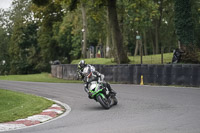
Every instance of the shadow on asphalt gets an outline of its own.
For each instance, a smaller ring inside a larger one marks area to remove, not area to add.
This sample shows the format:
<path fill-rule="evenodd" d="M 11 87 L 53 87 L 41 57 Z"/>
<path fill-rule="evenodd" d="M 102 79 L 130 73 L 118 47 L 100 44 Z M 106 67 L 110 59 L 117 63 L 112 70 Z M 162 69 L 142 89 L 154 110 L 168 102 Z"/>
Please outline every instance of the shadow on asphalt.
<path fill-rule="evenodd" d="M 95 106 L 85 106 L 84 110 L 91 111 L 100 111 L 111 110 L 120 106 L 116 105 L 113 106 L 109 109 L 104 109 L 101 105 L 97 105 Z"/>
<path fill-rule="evenodd" d="M 102 110 L 107 110 L 105 109 L 99 105 L 95 105 L 97 106 L 86 106 L 84 107 L 88 110 L 93 110 L 91 111 L 97 110 L 101 111 Z"/>

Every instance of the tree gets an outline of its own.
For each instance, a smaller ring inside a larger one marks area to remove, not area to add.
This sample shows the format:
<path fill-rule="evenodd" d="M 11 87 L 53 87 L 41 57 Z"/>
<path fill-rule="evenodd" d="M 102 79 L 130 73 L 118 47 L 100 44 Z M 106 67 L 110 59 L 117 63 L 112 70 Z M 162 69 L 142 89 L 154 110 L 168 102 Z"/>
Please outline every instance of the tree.
<path fill-rule="evenodd" d="M 8 17 L 10 13 L 9 11 L 1 10 L 0 8 L 0 39 L 1 37 L 0 46 L 0 75 L 4 74 L 8 74 L 9 72 L 10 66 L 9 61 L 10 63 L 10 58 L 8 50 L 9 49 L 10 31 L 11 30 L 10 27 L 11 26 L 9 22 Z"/>
<path fill-rule="evenodd" d="M 181 61 L 187 63 L 200 63 L 199 56 L 198 58 L 199 53 L 199 49 L 195 47 L 194 28 L 194 22 L 192 16 L 192 12 L 191 8 L 192 4 L 192 0 L 184 0 L 186 1 L 179 0 L 175 0 L 175 7 L 174 5 L 175 13 L 175 20 L 176 34 L 177 34 L 180 45 L 180 50 L 185 53 L 182 53 Z"/>
<path fill-rule="evenodd" d="M 199 36 L 200 32 L 200 22 L 199 24 L 200 20 L 200 2 L 195 0 L 191 0 L 191 3 L 192 17 L 194 25 L 194 42 L 195 40 L 194 44 L 198 46 L 199 48 L 200 46 L 200 40 Z"/>
<path fill-rule="evenodd" d="M 112 52 L 111 49 L 113 49 L 113 44 L 112 46 L 111 39 L 110 30 L 108 18 L 107 11 L 107 7 L 100 4 L 95 5 L 94 3 L 88 3 L 89 5 L 87 6 L 88 10 L 87 12 L 88 20 L 88 40 L 89 46 L 95 46 L 93 47 L 100 45 L 100 46 L 104 46 L 104 56 L 109 57 L 115 57 Z"/>
<path fill-rule="evenodd" d="M 2 28 L 0 28 L 0 39 L 1 37 L 0 46 L 0 75 L 4 74 L 8 74 L 9 70 L 9 60 L 8 47 L 7 42 L 9 42 L 9 38 L 4 29 Z"/>
<path fill-rule="evenodd" d="M 11 22 L 12 22 L 12 32 L 9 45 L 9 54 L 11 58 L 10 59 L 10 64 L 11 68 L 10 73 L 15 74 L 24 74 L 37 72 L 39 72 L 35 70 L 35 65 L 33 62 L 32 57 L 34 57 L 37 53 L 33 52 L 37 46 L 37 24 L 32 21 L 32 14 L 30 8 L 31 2 L 26 0 L 14 0 L 12 4 L 14 8 L 12 10 L 9 17 Z"/>
<path fill-rule="evenodd" d="M 190 52 L 191 50 L 195 51 L 195 46 L 199 46 L 199 40 L 200 26 L 199 22 L 200 18 L 200 4 L 194 0 L 183 1 L 179 0 L 152 0 L 147 1 L 143 0 L 136 0 L 132 1 L 128 0 L 94 0 L 92 1 L 82 0 L 14 0 L 12 8 L 7 11 L 0 10 L 0 37 L 3 39 L 0 43 L 0 61 L 6 59 L 6 63 L 10 65 L 5 68 L 11 69 L 10 73 L 31 73 L 45 71 L 50 71 L 50 66 L 49 62 L 55 60 L 59 60 L 63 63 L 69 63 L 74 59 L 81 58 L 81 54 L 85 59 L 88 46 L 96 46 L 100 44 L 107 47 L 106 57 L 112 55 L 107 53 L 111 53 L 115 60 L 119 64 L 128 63 L 127 53 L 134 55 L 134 48 L 138 52 L 136 45 L 136 31 L 139 31 L 143 43 L 145 55 L 159 53 L 160 48 L 163 48 L 163 51 L 171 52 L 176 46 L 177 39 L 175 35 L 176 32 L 182 48 L 186 48 L 188 54 L 184 54 L 183 57 L 187 57 L 187 60 L 192 60 L 191 56 L 196 59 L 199 52 Z M 81 32 L 83 28 L 85 32 Z M 82 39 L 85 42 L 82 44 Z"/>
<path fill-rule="evenodd" d="M 149 53 L 152 53 L 152 49 L 153 50 L 153 54 L 156 53 L 156 49 L 158 49 L 158 42 L 156 46 L 156 36 L 155 32 L 158 25 L 155 25 L 155 21 L 157 21 L 159 17 L 159 7 L 158 3 L 154 2 L 153 0 L 147 1 L 139 0 L 131 1 L 127 0 L 123 0 L 123 4 L 125 5 L 125 16 L 124 25 L 126 26 L 125 31 L 126 37 L 127 35 L 129 49 L 131 49 L 131 51 L 128 52 L 131 52 L 133 55 L 133 51 L 137 51 L 138 51 L 139 46 L 138 48 L 135 44 L 136 40 L 135 37 L 137 34 L 137 30 L 139 35 L 141 36 L 142 43 L 143 42 L 145 56 L 146 55 Z M 132 49 L 134 49 L 133 45 L 135 45 L 135 49 L 135 50 Z M 160 32 L 157 32 L 157 36 L 159 33 Z M 151 34 L 148 33 L 151 32 Z M 158 41 L 158 36 L 157 39 Z M 136 56 L 136 52 L 135 53 Z"/>
<path fill-rule="evenodd" d="M 125 51 L 123 44 L 123 38 L 119 27 L 117 15 L 117 11 L 116 8 L 117 8 L 116 4 L 117 0 L 96 0 L 98 1 L 93 1 L 93 5 L 97 6 L 97 5 L 99 6 L 103 4 L 108 4 L 108 15 L 110 30 L 111 30 L 112 42 L 114 46 L 114 50 L 117 56 L 115 56 L 115 60 L 116 60 L 118 64 L 127 63 L 129 62 L 129 60 Z M 78 1 L 68 1 L 69 7 L 74 7 L 69 9 L 75 9 L 75 8 L 78 3 Z M 87 2 L 83 0 L 82 2 L 86 3 Z"/>
<path fill-rule="evenodd" d="M 192 18 L 191 8 L 191 4 L 190 0 L 183 0 L 185 1 L 179 0 L 175 0 L 175 6 L 174 4 L 175 14 L 175 21 L 176 33 L 180 42 L 181 46 L 186 46 L 193 45 L 194 41 L 194 30 L 193 23 L 194 25 Z"/>
<path fill-rule="evenodd" d="M 41 70 L 42 71 L 50 71 L 50 66 L 49 62 L 51 61 L 58 60 L 59 56 L 60 47 L 59 46 L 58 40 L 55 39 L 54 36 L 54 24 L 57 24 L 57 22 L 62 22 L 63 14 L 63 9 L 59 0 L 48 0 L 47 3 L 43 4 L 44 3 L 39 2 L 39 0 L 34 0 L 34 5 L 32 5 L 32 10 L 34 14 L 35 20 L 36 18 L 39 26 L 37 34 L 38 34 L 38 44 L 40 48 L 40 59 L 38 62 L 37 68 Z M 56 26 L 55 26 L 56 29 L 58 27 Z"/>
<path fill-rule="evenodd" d="M 117 55 L 115 60 L 116 60 L 118 64 L 122 64 L 130 62 L 129 61 L 129 60 L 126 53 L 125 54 L 125 50 L 123 44 L 123 39 L 120 29 L 118 21 L 117 13 L 116 8 L 117 8 L 116 6 L 116 2 L 118 1 L 114 0 L 108 0 L 108 11 L 109 25 L 111 30 L 112 42 L 114 46 L 115 49 L 113 50 L 116 52 L 116 56 Z"/>
<path fill-rule="evenodd" d="M 87 43 L 87 34 L 88 28 L 86 27 L 88 27 L 87 23 L 86 8 L 86 4 L 83 2 L 81 2 L 81 10 L 82 14 L 83 26 L 82 33 L 83 31 L 83 36 L 82 45 L 83 43 L 82 48 L 82 57 L 85 58 L 87 57 L 86 53 Z"/>

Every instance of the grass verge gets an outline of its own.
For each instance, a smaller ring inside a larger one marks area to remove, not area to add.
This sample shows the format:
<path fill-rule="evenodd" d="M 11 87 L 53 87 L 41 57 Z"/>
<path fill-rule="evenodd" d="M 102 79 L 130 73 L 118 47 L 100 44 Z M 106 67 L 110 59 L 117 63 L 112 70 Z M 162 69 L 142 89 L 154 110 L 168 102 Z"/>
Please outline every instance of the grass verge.
<path fill-rule="evenodd" d="M 50 75 L 51 74 L 45 73 L 40 73 L 42 74 L 37 74 L 21 75 L 12 75 L 4 76 L 0 76 L 0 80 L 4 80 L 17 81 L 22 81 L 37 82 L 42 82 L 57 83 L 81 83 L 81 81 L 73 80 L 67 80 L 55 78 Z"/>
<path fill-rule="evenodd" d="M 83 59 L 85 60 L 87 64 L 101 64 L 109 65 L 113 65 L 117 64 L 115 63 L 113 58 L 92 58 L 88 59 Z M 161 64 L 161 55 L 159 54 L 155 55 L 151 55 L 143 56 L 143 64 Z M 168 63 L 172 61 L 173 53 L 166 53 L 164 54 L 163 55 L 163 62 L 164 64 Z M 130 61 L 129 64 L 141 64 L 140 60 L 140 56 L 129 56 Z M 77 59 L 79 60 L 74 60 L 70 63 L 73 64 L 78 64 L 81 59 Z"/>
<path fill-rule="evenodd" d="M 41 97 L 36 96 L 28 94 L 25 94 L 17 92 L 6 90 L 0 89 L 0 123 L 3 122 L 13 121 L 18 119 L 25 118 L 32 115 L 40 113 L 43 110 L 49 107 L 53 104 L 53 102 L 48 100 Z"/>

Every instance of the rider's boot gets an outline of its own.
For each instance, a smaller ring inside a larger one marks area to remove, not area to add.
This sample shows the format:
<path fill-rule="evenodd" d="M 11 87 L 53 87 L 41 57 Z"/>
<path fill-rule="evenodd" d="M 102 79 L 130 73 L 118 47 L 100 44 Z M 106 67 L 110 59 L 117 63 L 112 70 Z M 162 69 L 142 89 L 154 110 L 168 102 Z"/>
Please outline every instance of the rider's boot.
<path fill-rule="evenodd" d="M 88 96 L 89 97 L 87 98 L 92 99 L 92 95 L 89 91 Z"/>
<path fill-rule="evenodd" d="M 111 95 L 116 95 L 117 93 L 111 88 L 110 84 L 107 83 L 107 87 Z"/>
<path fill-rule="evenodd" d="M 117 94 L 112 88 L 110 91 L 110 94 L 115 96 Z"/>

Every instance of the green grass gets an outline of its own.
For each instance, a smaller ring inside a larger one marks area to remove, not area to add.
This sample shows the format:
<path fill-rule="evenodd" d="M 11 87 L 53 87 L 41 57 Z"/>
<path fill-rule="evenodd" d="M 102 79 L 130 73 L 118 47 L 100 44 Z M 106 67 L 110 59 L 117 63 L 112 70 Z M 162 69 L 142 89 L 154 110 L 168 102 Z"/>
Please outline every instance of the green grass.
<path fill-rule="evenodd" d="M 7 90 L 0 89 L 0 122 L 4 122 L 13 121 L 18 119 L 25 118 L 32 115 L 40 113 L 43 110 L 49 107 L 53 104 L 53 102 L 40 97 L 28 94 L 18 93 L 20 92 L 15 92 Z"/>
<path fill-rule="evenodd" d="M 117 63 L 115 63 L 113 58 L 90 58 L 88 59 L 84 59 L 85 60 L 87 64 L 100 64 L 113 65 Z M 73 64 L 78 64 L 80 61 L 81 60 L 83 59 L 78 59 L 79 60 L 74 60 L 70 63 Z"/>
<path fill-rule="evenodd" d="M 101 64 L 109 65 L 113 65 L 117 64 L 115 63 L 113 58 L 92 58 L 88 59 L 83 59 L 85 60 L 87 64 Z M 161 64 L 161 55 L 159 54 L 155 55 L 153 55 L 143 56 L 143 64 Z M 163 62 L 164 64 L 168 63 L 172 61 L 173 53 L 165 53 L 163 56 Z M 130 62 L 129 64 L 141 64 L 140 60 L 140 56 L 129 56 Z M 73 60 L 71 64 L 78 64 L 81 59 L 77 59 L 79 60 Z"/>
<path fill-rule="evenodd" d="M 161 55 L 159 54 L 155 55 L 153 55 L 143 56 L 143 64 L 161 64 Z M 163 63 L 166 64 L 172 61 L 173 53 L 167 53 L 163 54 Z M 140 56 L 135 56 L 137 57 L 131 56 L 128 58 L 131 60 L 130 64 L 140 64 Z"/>
<path fill-rule="evenodd" d="M 72 80 L 67 80 L 55 78 L 53 78 L 50 74 L 46 73 L 41 73 L 43 74 L 38 74 L 22 75 L 14 75 L 0 76 L 0 80 L 4 80 L 17 81 L 23 81 L 38 82 L 42 82 L 57 83 L 80 83 L 80 81 Z"/>

